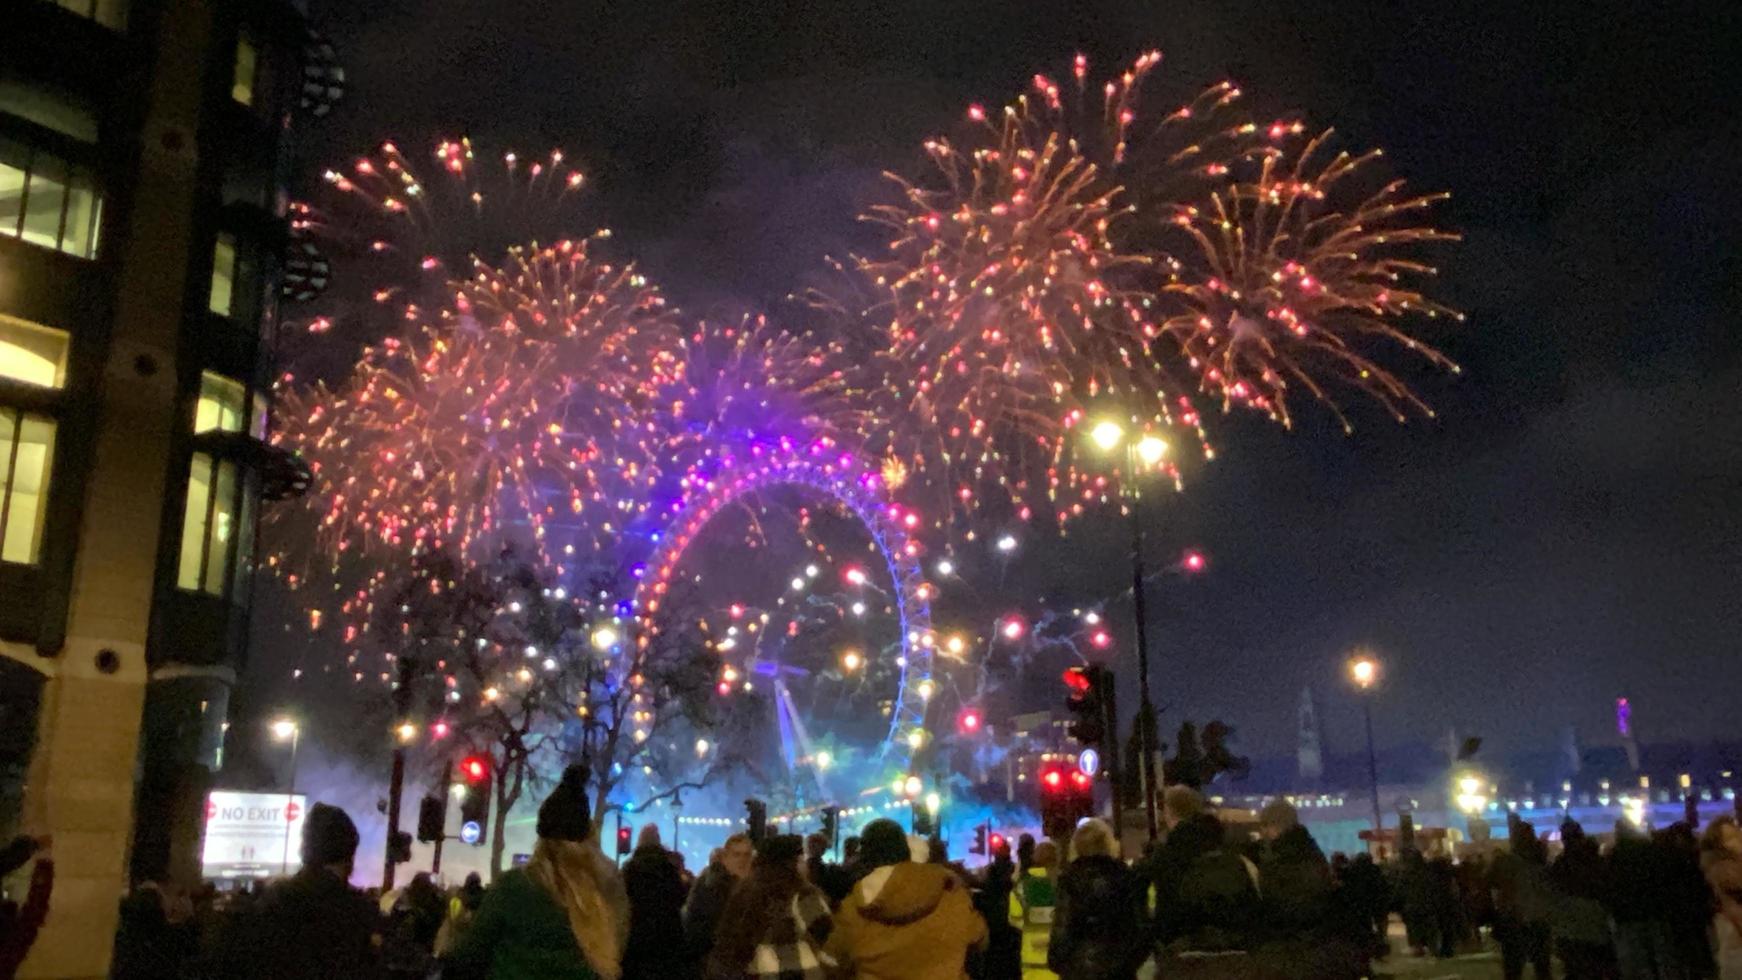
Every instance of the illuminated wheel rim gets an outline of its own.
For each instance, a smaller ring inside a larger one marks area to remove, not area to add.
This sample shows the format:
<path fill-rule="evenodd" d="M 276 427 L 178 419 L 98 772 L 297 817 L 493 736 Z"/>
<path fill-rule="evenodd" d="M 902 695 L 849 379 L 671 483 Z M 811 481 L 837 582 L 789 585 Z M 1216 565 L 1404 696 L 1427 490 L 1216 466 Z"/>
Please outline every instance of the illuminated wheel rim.
<path fill-rule="evenodd" d="M 722 511 L 745 495 L 780 486 L 805 487 L 841 504 L 863 524 L 886 563 L 892 581 L 901 640 L 900 677 L 890 716 L 890 725 L 876 752 L 878 758 L 907 772 L 916 753 L 930 743 L 926 725 L 935 644 L 930 607 L 931 585 L 925 581 L 921 568 L 922 548 L 895 517 L 898 510 L 886 497 L 877 468 L 851 455 L 817 446 L 807 455 L 735 463 L 730 461 L 708 474 L 694 473 L 685 479 L 686 495 L 663 506 L 664 530 L 658 533 L 656 547 L 640 574 L 632 606 L 644 635 L 652 631 L 651 619 L 659 610 L 678 566 L 693 539 Z"/>

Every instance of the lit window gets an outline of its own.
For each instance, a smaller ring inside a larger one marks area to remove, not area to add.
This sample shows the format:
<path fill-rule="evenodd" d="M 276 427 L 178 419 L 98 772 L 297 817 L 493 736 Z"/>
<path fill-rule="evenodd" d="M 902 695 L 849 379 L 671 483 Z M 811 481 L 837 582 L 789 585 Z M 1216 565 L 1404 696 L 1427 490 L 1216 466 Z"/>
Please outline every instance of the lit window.
<path fill-rule="evenodd" d="M 238 38 L 235 59 L 232 90 L 232 99 L 241 105 L 248 106 L 253 105 L 257 67 L 257 52 L 254 46 L 246 37 Z"/>
<path fill-rule="evenodd" d="M 0 234 L 84 258 L 93 258 L 97 251 L 102 201 L 89 174 L 54 157 L 14 143 L 0 141 Z"/>
<path fill-rule="evenodd" d="M 0 561 L 33 564 L 38 560 L 48 493 L 56 424 L 49 418 L 0 407 Z"/>
<path fill-rule="evenodd" d="M 66 333 L 0 314 L 0 378 L 48 388 L 60 388 L 64 386 L 68 338 Z"/>
<path fill-rule="evenodd" d="M 241 383 L 206 371 L 202 376 L 193 432 L 197 434 L 211 431 L 242 432 L 247 401 L 245 388 Z"/>
<path fill-rule="evenodd" d="M 234 236 L 222 232 L 214 242 L 212 273 L 209 297 L 209 309 L 214 313 L 227 317 L 231 315 L 236 265 L 236 245 Z"/>
<path fill-rule="evenodd" d="M 116 30 L 122 30 L 126 25 L 128 0 L 50 0 L 59 6 L 80 16 L 91 19 L 104 26 Z"/>
<path fill-rule="evenodd" d="M 216 460 L 208 454 L 197 453 L 191 461 L 178 571 L 178 587 L 220 596 L 226 593 L 230 564 L 233 558 L 232 541 L 236 534 L 237 472 L 235 463 Z"/>

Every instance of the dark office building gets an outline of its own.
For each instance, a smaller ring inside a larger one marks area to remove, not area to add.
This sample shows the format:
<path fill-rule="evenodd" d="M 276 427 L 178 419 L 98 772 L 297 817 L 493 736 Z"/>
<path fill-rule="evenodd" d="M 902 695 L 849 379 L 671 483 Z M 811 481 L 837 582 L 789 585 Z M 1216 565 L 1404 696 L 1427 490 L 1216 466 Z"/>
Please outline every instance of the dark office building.
<path fill-rule="evenodd" d="M 302 13 L 291 0 L 9 0 L 0 7 L 0 576 L 0 832 L 53 833 L 57 873 L 49 919 L 20 977 L 106 976 L 119 896 L 130 875 L 177 878 L 198 874 L 196 847 L 204 789 L 217 762 L 229 693 L 244 654 L 258 506 L 295 488 L 295 464 L 264 446 L 271 351 L 286 244 L 286 143 L 300 117 L 319 107 L 321 68 Z"/>

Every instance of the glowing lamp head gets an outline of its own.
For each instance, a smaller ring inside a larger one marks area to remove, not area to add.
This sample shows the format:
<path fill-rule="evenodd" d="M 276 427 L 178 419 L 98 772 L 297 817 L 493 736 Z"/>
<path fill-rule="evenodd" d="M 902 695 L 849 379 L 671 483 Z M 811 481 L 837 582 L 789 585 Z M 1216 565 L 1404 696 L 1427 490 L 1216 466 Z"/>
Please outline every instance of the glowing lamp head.
<path fill-rule="evenodd" d="M 1157 466 L 1165 457 L 1169 449 L 1168 443 L 1159 437 L 1151 435 L 1146 435 L 1137 443 L 1136 452 L 1139 460 L 1147 467 Z"/>
<path fill-rule="evenodd" d="M 280 740 L 287 740 L 298 733 L 298 725 L 296 721 L 286 718 L 282 718 L 271 722 L 270 729 L 274 737 Z"/>
<path fill-rule="evenodd" d="M 1095 423 L 1090 432 L 1090 437 L 1097 447 L 1104 451 L 1110 451 L 1118 447 L 1124 439 L 1125 435 L 1123 427 L 1117 422 L 1110 419 L 1105 419 Z"/>
<path fill-rule="evenodd" d="M 1350 677 L 1357 686 L 1364 690 L 1370 688 L 1376 683 L 1379 673 L 1379 666 L 1376 660 L 1369 656 L 1362 655 L 1354 658 L 1349 665 Z"/>

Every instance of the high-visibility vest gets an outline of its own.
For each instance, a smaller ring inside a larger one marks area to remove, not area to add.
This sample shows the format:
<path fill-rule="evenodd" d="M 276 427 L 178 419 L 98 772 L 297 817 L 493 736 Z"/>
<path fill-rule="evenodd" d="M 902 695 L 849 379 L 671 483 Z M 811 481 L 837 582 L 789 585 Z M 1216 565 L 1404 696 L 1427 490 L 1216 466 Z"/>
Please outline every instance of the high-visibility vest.
<path fill-rule="evenodd" d="M 1010 898 L 1010 920 L 1022 933 L 1021 953 L 1024 980 L 1056 980 L 1056 975 L 1046 966 L 1056 900 L 1055 883 L 1043 868 L 1034 868 L 1017 881 Z"/>

